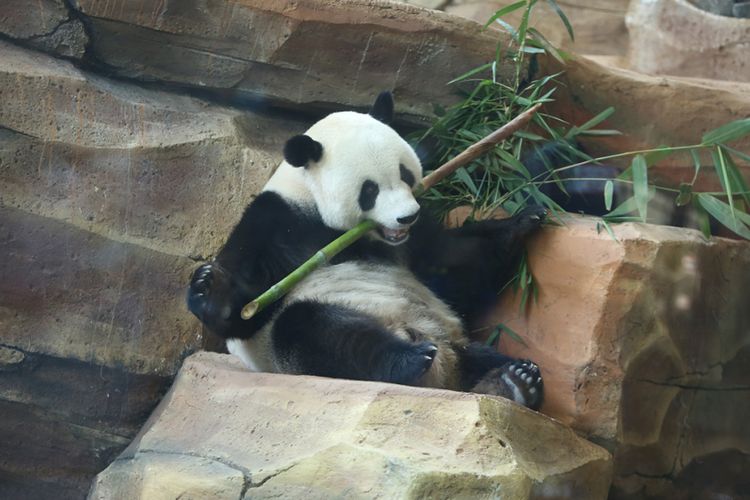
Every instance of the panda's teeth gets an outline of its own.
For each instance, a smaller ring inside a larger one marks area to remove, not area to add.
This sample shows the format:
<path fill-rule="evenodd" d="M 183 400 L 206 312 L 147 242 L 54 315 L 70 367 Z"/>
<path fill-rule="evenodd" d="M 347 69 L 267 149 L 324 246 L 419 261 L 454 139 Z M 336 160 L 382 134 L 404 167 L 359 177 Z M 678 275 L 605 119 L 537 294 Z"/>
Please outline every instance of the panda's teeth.
<path fill-rule="evenodd" d="M 406 237 L 408 233 L 408 229 L 392 229 L 382 226 L 381 225 L 380 230 L 383 237 L 390 242 L 397 243 L 401 241 Z"/>

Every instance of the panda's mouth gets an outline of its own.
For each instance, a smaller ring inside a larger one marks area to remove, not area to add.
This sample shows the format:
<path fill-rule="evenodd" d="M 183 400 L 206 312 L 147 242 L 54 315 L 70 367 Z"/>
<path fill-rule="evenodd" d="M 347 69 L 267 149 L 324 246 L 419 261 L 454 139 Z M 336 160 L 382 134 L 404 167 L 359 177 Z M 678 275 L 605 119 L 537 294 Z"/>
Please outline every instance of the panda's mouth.
<path fill-rule="evenodd" d="M 409 228 L 399 229 L 391 229 L 381 225 L 379 225 L 377 231 L 380 236 L 384 240 L 388 243 L 393 245 L 397 245 L 403 243 L 408 238 L 409 234 Z"/>

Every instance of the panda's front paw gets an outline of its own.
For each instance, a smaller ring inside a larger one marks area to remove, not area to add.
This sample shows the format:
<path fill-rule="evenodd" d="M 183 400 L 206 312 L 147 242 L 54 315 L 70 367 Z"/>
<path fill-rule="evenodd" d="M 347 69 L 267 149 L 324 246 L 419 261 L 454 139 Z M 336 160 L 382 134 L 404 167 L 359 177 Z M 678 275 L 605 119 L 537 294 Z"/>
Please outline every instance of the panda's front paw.
<path fill-rule="evenodd" d="M 437 354 L 438 348 L 431 342 L 418 342 L 420 343 L 402 345 L 394 352 L 389 353 L 387 361 L 386 378 L 387 382 L 410 385 L 416 384 L 432 365 Z"/>
<path fill-rule="evenodd" d="M 471 391 L 475 392 L 503 396 L 527 407 L 536 410 L 541 406 L 543 399 L 543 382 L 539 368 L 536 364 L 528 360 L 516 360 L 498 368 L 494 369 L 487 373 Z"/>
<path fill-rule="evenodd" d="M 215 328 L 228 321 L 231 314 L 231 306 L 228 299 L 230 294 L 231 280 L 225 271 L 215 263 L 207 263 L 196 269 L 192 276 L 187 296 L 188 309 L 207 326 Z"/>
<path fill-rule="evenodd" d="M 515 216 L 519 228 L 523 232 L 527 232 L 538 227 L 543 223 L 547 216 L 547 210 L 541 206 L 528 206 Z"/>

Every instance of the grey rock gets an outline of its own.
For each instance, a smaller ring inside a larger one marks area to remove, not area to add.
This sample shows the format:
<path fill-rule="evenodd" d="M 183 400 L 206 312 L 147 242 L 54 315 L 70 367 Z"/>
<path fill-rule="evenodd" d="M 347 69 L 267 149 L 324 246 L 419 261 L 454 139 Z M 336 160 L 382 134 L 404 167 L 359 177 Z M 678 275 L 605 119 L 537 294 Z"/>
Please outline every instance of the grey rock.
<path fill-rule="evenodd" d="M 741 18 L 750 18 L 750 2 L 736 2 L 732 8 L 732 13 L 734 17 Z"/>

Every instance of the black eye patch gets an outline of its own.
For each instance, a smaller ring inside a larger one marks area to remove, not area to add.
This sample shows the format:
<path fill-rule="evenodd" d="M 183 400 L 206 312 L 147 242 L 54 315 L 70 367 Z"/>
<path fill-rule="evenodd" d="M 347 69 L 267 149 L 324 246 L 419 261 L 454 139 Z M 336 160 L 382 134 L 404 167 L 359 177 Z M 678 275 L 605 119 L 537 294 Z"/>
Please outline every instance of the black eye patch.
<path fill-rule="evenodd" d="M 379 186 L 374 182 L 370 180 L 366 180 L 362 185 L 358 201 L 360 206 L 363 211 L 367 211 L 372 209 L 375 205 L 376 199 L 379 193 Z"/>
<path fill-rule="evenodd" d="M 402 181 L 406 183 L 409 187 L 413 187 L 415 182 L 415 178 L 411 171 L 409 171 L 402 163 L 400 166 L 400 176 Z"/>

